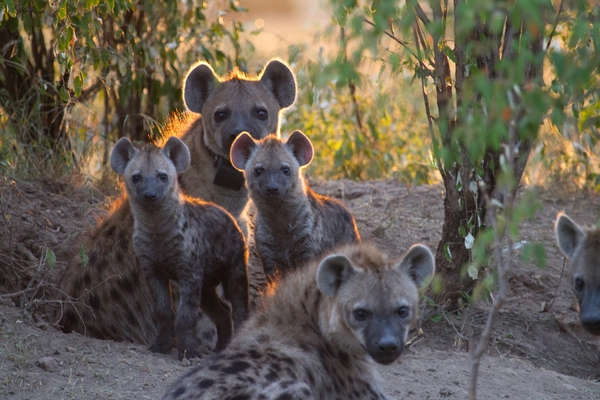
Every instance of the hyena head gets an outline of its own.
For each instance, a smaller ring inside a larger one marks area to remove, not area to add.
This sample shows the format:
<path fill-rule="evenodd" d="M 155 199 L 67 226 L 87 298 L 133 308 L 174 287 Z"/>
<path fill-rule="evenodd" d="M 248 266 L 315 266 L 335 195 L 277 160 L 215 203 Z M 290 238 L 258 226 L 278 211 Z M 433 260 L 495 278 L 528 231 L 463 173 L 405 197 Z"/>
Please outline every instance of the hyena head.
<path fill-rule="evenodd" d="M 278 133 L 280 112 L 294 103 L 296 94 L 296 83 L 293 73 L 285 63 L 273 59 L 256 78 L 248 77 L 236 70 L 228 77 L 224 79 L 218 78 L 208 64 L 201 62 L 192 67 L 185 80 L 183 90 L 184 101 L 190 111 L 201 114 L 205 137 L 205 145 L 215 153 L 227 159 L 231 145 L 237 136 L 244 131 L 249 132 L 254 138 L 261 139 L 272 133 Z"/>
<path fill-rule="evenodd" d="M 572 273 L 573 290 L 578 300 L 580 311 L 580 320 L 582 325 L 586 330 L 595 335 L 600 335 L 600 230 L 596 229 L 590 230 L 585 230 L 578 225 L 564 213 L 559 213 L 555 225 L 555 229 L 558 246 L 563 253 L 570 261 Z"/>
<path fill-rule="evenodd" d="M 310 163 L 313 157 L 313 147 L 308 137 L 299 131 L 294 131 L 285 142 L 274 135 L 270 135 L 264 139 L 257 141 L 245 132 L 239 135 L 232 145 L 230 158 L 234 167 L 244 172 L 248 189 L 253 198 L 256 194 L 266 200 L 278 200 L 296 192 L 305 190 L 302 175 L 302 169 Z"/>
<path fill-rule="evenodd" d="M 320 326 L 326 337 L 348 351 L 360 353 L 366 351 L 378 363 L 387 365 L 393 362 L 401 355 L 411 325 L 417 317 L 418 311 L 419 294 L 418 290 L 426 278 L 434 273 L 435 263 L 431 251 L 423 245 L 413 245 L 401 261 L 392 261 L 372 244 L 363 244 L 343 248 L 322 260 L 317 273 L 317 284 L 320 292 L 331 299 L 331 312 L 325 317 L 321 316 Z"/>
<path fill-rule="evenodd" d="M 162 149 L 151 144 L 147 144 L 137 150 L 127 138 L 122 138 L 116 143 L 111 152 L 110 161 L 111 168 L 118 174 L 123 175 L 125 184 L 129 199 L 145 207 L 154 207 L 160 205 L 166 198 L 177 196 L 177 174 L 187 169 L 190 163 L 190 154 L 186 145 L 179 138 L 171 137 Z"/>

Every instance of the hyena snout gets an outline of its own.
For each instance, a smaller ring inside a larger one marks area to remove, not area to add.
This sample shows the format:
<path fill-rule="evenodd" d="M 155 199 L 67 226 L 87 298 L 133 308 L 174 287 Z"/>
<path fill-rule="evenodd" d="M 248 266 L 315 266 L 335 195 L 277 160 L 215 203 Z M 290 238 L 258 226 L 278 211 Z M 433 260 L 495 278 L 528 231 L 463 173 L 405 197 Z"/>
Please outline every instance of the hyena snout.
<path fill-rule="evenodd" d="M 596 290 L 585 294 L 580 304 L 580 320 L 583 327 L 589 332 L 595 335 L 600 335 L 600 292 Z"/>
<path fill-rule="evenodd" d="M 402 353 L 404 345 L 404 329 L 388 325 L 383 325 L 373 331 L 367 338 L 367 351 L 372 358 L 377 362 L 384 365 L 392 364 Z"/>

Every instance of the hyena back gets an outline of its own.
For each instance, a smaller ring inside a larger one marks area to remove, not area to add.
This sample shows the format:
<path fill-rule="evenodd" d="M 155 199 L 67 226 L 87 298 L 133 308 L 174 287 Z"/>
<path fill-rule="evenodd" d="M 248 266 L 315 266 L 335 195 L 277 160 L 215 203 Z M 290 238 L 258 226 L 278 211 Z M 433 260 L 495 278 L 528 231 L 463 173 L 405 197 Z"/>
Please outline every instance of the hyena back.
<path fill-rule="evenodd" d="M 600 335 L 600 229 L 586 229 L 581 227 L 564 213 L 559 213 L 556 220 L 555 229 L 558 246 L 563 253 L 570 261 L 572 273 L 572 280 L 573 290 L 578 300 L 580 311 L 580 320 L 582 325 L 586 330 L 595 335 Z"/>
<path fill-rule="evenodd" d="M 360 242 L 360 236 L 353 217 L 343 203 L 335 199 L 317 194 L 308 187 L 302 172 L 303 168 L 309 164 L 313 157 L 313 148 L 309 139 L 301 131 L 294 131 L 285 142 L 273 135 L 258 141 L 245 133 L 238 136 L 231 149 L 231 159 L 234 166 L 240 170 L 244 171 L 247 187 L 255 209 L 254 242 L 266 274 L 270 277 L 279 274 L 284 274 L 303 265 L 308 261 L 339 245 Z"/>
<path fill-rule="evenodd" d="M 247 252 L 244 237 L 235 220 L 221 207 L 195 199 L 186 199 L 179 191 L 176 175 L 189 167 L 190 155 L 186 145 L 179 138 L 171 137 L 162 149 L 150 144 L 137 150 L 127 138 L 122 138 L 112 150 L 110 161 L 113 170 L 124 177 L 125 185 L 134 219 L 133 247 L 153 296 L 155 313 L 159 324 L 159 334 L 149 349 L 154 352 L 168 353 L 173 346 L 173 339 L 177 338 L 179 359 L 201 356 L 201 350 L 196 335 L 199 307 L 213 320 L 217 329 L 217 350 L 223 349 L 232 336 L 232 316 L 237 329 L 247 317 L 248 307 Z M 176 316 L 173 311 L 170 293 L 170 279 L 179 283 L 179 302 Z M 231 304 L 231 308 L 218 297 L 216 287 L 222 283 L 225 297 Z"/>
<path fill-rule="evenodd" d="M 282 111 L 294 102 L 296 90 L 294 75 L 285 64 L 275 60 L 269 63 L 258 77 L 248 77 L 235 71 L 226 79 L 218 78 L 207 64 L 201 63 L 192 68 L 186 79 L 183 98 L 192 113 L 202 113 L 196 118 L 189 116 L 170 122 L 170 132 L 179 135 L 188 147 L 191 155 L 191 166 L 179 176 L 182 191 L 190 196 L 217 203 L 235 216 L 244 231 L 243 210 L 249 199 L 242 180 L 240 189 L 240 174 L 231 167 L 228 157 L 230 145 L 233 137 L 243 131 L 249 131 L 257 139 L 279 131 L 279 120 Z M 136 259 L 132 244 L 133 218 L 128 201 L 122 198 L 115 205 L 112 212 L 93 229 L 74 257 L 57 279 L 57 285 L 68 300 L 61 311 L 59 324 L 65 332 L 75 331 L 93 337 L 150 344 L 157 335 L 157 325 L 151 309 L 152 297 Z M 250 270 L 252 298 L 256 298 L 262 289 L 264 277 L 261 271 Z M 207 341 L 214 331 L 207 330 L 202 333 Z"/>
<path fill-rule="evenodd" d="M 199 365 L 175 382 L 163 399 L 224 399 L 243 398 L 248 400 L 269 399 L 351 399 L 356 400 L 385 398 L 377 382 L 370 359 L 385 365 L 394 362 L 402 353 L 410 326 L 417 316 L 419 298 L 418 289 L 435 268 L 433 256 L 427 247 L 420 245 L 412 246 L 400 262 L 391 260 L 372 244 L 363 243 L 344 247 L 316 262 L 285 276 L 279 283 L 273 295 L 266 298 L 264 308 L 253 314 L 224 352 L 203 359 Z"/>

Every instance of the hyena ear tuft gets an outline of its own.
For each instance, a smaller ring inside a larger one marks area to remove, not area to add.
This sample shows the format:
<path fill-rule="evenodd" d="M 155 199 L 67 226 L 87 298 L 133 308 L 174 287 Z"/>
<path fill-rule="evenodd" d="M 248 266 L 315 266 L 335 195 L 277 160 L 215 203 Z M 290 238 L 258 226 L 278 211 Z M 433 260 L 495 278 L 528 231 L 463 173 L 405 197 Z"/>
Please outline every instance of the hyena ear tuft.
<path fill-rule="evenodd" d="M 291 151 L 299 163 L 300 166 L 305 166 L 309 164 L 312 160 L 314 154 L 314 150 L 311 142 L 307 136 L 300 131 L 296 130 L 291 134 L 286 143 L 286 147 Z"/>
<path fill-rule="evenodd" d="M 583 229 L 564 213 L 559 213 L 555 225 L 555 232 L 558 246 L 565 256 L 572 258 L 577 248 L 583 241 L 586 235 Z"/>
<path fill-rule="evenodd" d="M 234 141 L 231 147 L 230 152 L 230 159 L 233 166 L 240 171 L 244 171 L 247 163 L 248 162 L 253 150 L 256 146 L 256 143 L 252 137 L 246 132 L 242 132 Z"/>
<path fill-rule="evenodd" d="M 177 172 L 183 172 L 189 167 L 191 160 L 190 152 L 186 144 L 177 137 L 170 137 L 165 145 L 162 150 L 163 154 L 172 161 L 175 167 Z"/>
<path fill-rule="evenodd" d="M 219 83 L 218 79 L 211 67 L 205 63 L 199 63 L 191 68 L 184 82 L 183 92 L 184 102 L 189 110 L 196 113 L 201 113 L 203 107 L 207 100 L 214 92 Z"/>
<path fill-rule="evenodd" d="M 350 261 L 346 256 L 337 254 L 326 257 L 321 263 L 317 272 L 317 285 L 321 293 L 328 296 L 335 296 L 341 286 L 351 278 L 356 272 Z"/>
<path fill-rule="evenodd" d="M 286 64 L 278 60 L 271 60 L 262 73 L 260 81 L 273 93 L 281 108 L 286 108 L 290 106 L 294 103 L 296 96 L 296 83 L 293 72 L 290 69 Z"/>
<path fill-rule="evenodd" d="M 118 174 L 123 175 L 127 165 L 133 158 L 137 151 L 127 137 L 123 137 L 116 143 L 111 152 L 110 159 L 110 163 L 112 170 Z"/>
<path fill-rule="evenodd" d="M 418 244 L 412 246 L 398 265 L 398 269 L 407 271 L 418 287 L 422 286 L 427 277 L 432 277 L 435 271 L 435 260 L 429 248 L 423 245 Z"/>

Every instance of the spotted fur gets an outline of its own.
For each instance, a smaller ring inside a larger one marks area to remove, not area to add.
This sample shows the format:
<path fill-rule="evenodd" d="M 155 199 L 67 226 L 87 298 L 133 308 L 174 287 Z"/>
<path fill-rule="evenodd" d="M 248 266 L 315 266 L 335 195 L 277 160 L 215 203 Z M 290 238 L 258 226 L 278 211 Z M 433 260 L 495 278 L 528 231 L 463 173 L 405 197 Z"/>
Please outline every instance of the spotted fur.
<path fill-rule="evenodd" d="M 296 90 L 294 75 L 283 62 L 273 60 L 258 77 L 251 77 L 235 71 L 228 78 L 218 78 L 207 64 L 200 63 L 193 67 L 187 77 L 184 89 L 184 99 L 191 113 L 173 119 L 168 128 L 169 135 L 179 136 L 190 150 L 191 166 L 179 176 L 181 188 L 185 194 L 218 204 L 234 215 L 243 231 L 246 225 L 244 211 L 249 198 L 245 187 L 236 190 L 225 188 L 214 183 L 221 165 L 227 171 L 229 147 L 235 135 L 247 130 L 257 139 L 279 131 L 280 113 L 294 102 Z M 151 344 L 158 333 L 152 310 L 152 297 L 136 259 L 132 244 L 133 218 L 127 198 L 116 201 L 108 216 L 101 221 L 75 250 L 73 259 L 57 278 L 57 285 L 66 301 L 58 316 L 59 324 L 65 332 L 76 332 L 97 338 Z M 251 299 L 257 299 L 264 285 L 262 269 L 251 268 L 250 273 Z M 201 319 L 198 334 L 205 338 L 204 344 L 215 340 L 214 328 L 205 319 Z"/>
<path fill-rule="evenodd" d="M 384 364 L 391 364 L 401 355 L 410 325 L 417 317 L 418 289 L 426 277 L 432 275 L 434 270 L 434 259 L 427 246 L 414 245 L 400 262 L 392 261 L 372 244 L 363 243 L 342 248 L 322 259 L 292 273 L 282 279 L 274 294 L 266 299 L 264 308 L 251 317 L 224 352 L 206 358 L 175 382 L 164 396 L 163 400 L 220 399 L 317 399 L 342 400 L 385 399 L 376 379 L 371 360 Z"/>
<path fill-rule="evenodd" d="M 266 274 L 271 278 L 302 266 L 312 259 L 340 245 L 360 242 L 360 236 L 353 217 L 343 203 L 335 199 L 315 193 L 308 186 L 301 170 L 311 162 L 313 155 L 313 148 L 309 139 L 301 131 L 294 131 L 285 142 L 273 135 L 258 141 L 245 133 L 238 136 L 231 149 L 231 159 L 234 166 L 245 173 L 247 187 L 255 210 L 254 242 Z"/>

